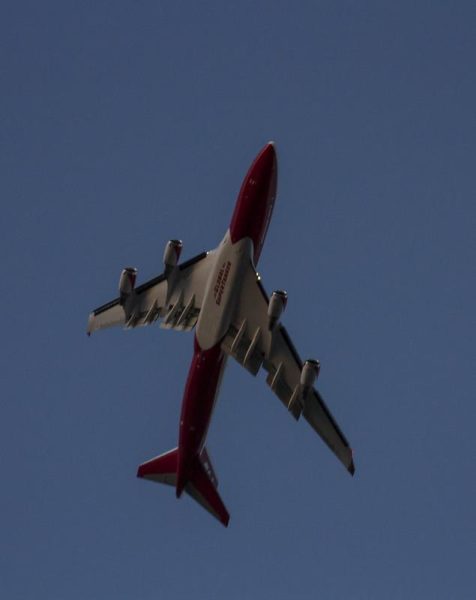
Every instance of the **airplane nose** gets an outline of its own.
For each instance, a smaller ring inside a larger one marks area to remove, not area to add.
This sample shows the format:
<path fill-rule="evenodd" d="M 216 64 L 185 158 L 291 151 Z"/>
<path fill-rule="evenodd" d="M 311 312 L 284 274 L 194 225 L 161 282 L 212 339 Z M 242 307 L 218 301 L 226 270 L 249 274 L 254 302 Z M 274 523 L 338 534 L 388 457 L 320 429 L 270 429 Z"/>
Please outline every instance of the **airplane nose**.
<path fill-rule="evenodd" d="M 263 150 L 266 154 L 273 158 L 273 160 L 276 160 L 276 146 L 274 141 L 269 141 Z"/>
<path fill-rule="evenodd" d="M 261 151 L 256 158 L 252 167 L 252 171 L 254 171 L 255 175 L 259 174 L 260 178 L 268 178 L 270 174 L 276 167 L 277 162 L 277 158 L 275 144 L 273 141 L 269 141 L 264 147 Z"/>
<path fill-rule="evenodd" d="M 277 158 L 274 142 L 268 142 L 257 155 L 243 181 L 230 225 L 230 233 L 232 244 L 248 236 L 252 240 L 254 249 L 253 261 L 257 264 L 261 249 L 269 222 L 276 194 L 277 178 Z"/>

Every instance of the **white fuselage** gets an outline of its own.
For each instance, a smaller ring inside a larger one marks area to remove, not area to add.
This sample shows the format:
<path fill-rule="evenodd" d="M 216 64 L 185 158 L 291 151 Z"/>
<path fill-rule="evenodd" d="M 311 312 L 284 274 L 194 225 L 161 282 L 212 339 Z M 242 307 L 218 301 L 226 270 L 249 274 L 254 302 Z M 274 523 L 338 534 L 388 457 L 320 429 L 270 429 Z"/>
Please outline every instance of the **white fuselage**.
<path fill-rule="evenodd" d="M 240 281 L 245 268 L 253 258 L 253 245 L 250 238 L 244 238 L 232 244 L 229 229 L 222 241 L 215 251 L 216 256 L 214 265 L 210 273 L 205 289 L 205 294 L 196 328 L 196 338 L 199 345 L 203 350 L 210 349 L 221 341 L 227 332 L 232 320 L 238 295 Z"/>

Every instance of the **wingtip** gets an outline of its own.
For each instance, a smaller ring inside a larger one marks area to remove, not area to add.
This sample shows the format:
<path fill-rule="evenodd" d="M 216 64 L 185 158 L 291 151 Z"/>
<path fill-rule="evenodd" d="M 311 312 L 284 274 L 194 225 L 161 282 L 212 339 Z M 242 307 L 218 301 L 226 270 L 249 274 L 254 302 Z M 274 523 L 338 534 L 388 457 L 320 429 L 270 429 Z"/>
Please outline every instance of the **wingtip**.
<path fill-rule="evenodd" d="M 353 461 L 352 459 L 350 466 L 349 464 L 348 470 L 352 477 L 355 473 L 355 466 Z"/>
<path fill-rule="evenodd" d="M 94 312 L 91 312 L 88 317 L 88 321 L 87 332 L 86 332 L 89 338 L 94 330 L 93 324 L 94 320 Z"/>

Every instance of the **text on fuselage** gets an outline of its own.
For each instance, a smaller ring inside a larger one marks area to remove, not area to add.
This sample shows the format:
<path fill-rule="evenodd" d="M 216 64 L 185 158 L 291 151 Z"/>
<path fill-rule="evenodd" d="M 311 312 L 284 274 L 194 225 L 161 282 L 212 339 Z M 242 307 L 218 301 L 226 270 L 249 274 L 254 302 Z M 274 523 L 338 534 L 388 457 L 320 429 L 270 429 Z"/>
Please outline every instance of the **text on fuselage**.
<path fill-rule="evenodd" d="M 215 300 L 217 305 L 220 305 L 222 297 L 231 266 L 231 262 L 227 260 L 222 266 L 218 274 L 217 280 L 214 287 L 214 294 Z"/>

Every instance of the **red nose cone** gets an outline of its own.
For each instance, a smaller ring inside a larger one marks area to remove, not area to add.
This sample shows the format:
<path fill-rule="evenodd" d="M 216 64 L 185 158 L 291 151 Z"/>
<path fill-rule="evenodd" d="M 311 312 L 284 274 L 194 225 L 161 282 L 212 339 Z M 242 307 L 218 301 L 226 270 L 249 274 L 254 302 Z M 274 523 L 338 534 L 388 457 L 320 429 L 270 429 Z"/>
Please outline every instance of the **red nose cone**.
<path fill-rule="evenodd" d="M 276 162 L 277 155 L 276 154 L 275 146 L 274 142 L 270 141 L 263 148 L 254 161 L 257 162 L 262 160 L 266 160 Z"/>
<path fill-rule="evenodd" d="M 254 247 L 254 262 L 257 263 L 267 230 L 273 207 L 276 194 L 277 180 L 277 158 L 274 144 L 270 141 L 256 157 L 243 181 L 230 225 L 230 231 L 232 242 L 234 243 L 246 237 L 252 240 Z"/>
<path fill-rule="evenodd" d="M 239 196 L 239 200 L 245 195 L 256 193 L 256 188 L 260 188 L 262 192 L 267 192 L 271 184 L 276 181 L 277 169 L 277 157 L 274 142 L 269 142 L 258 154 L 252 164 L 242 184 Z"/>

